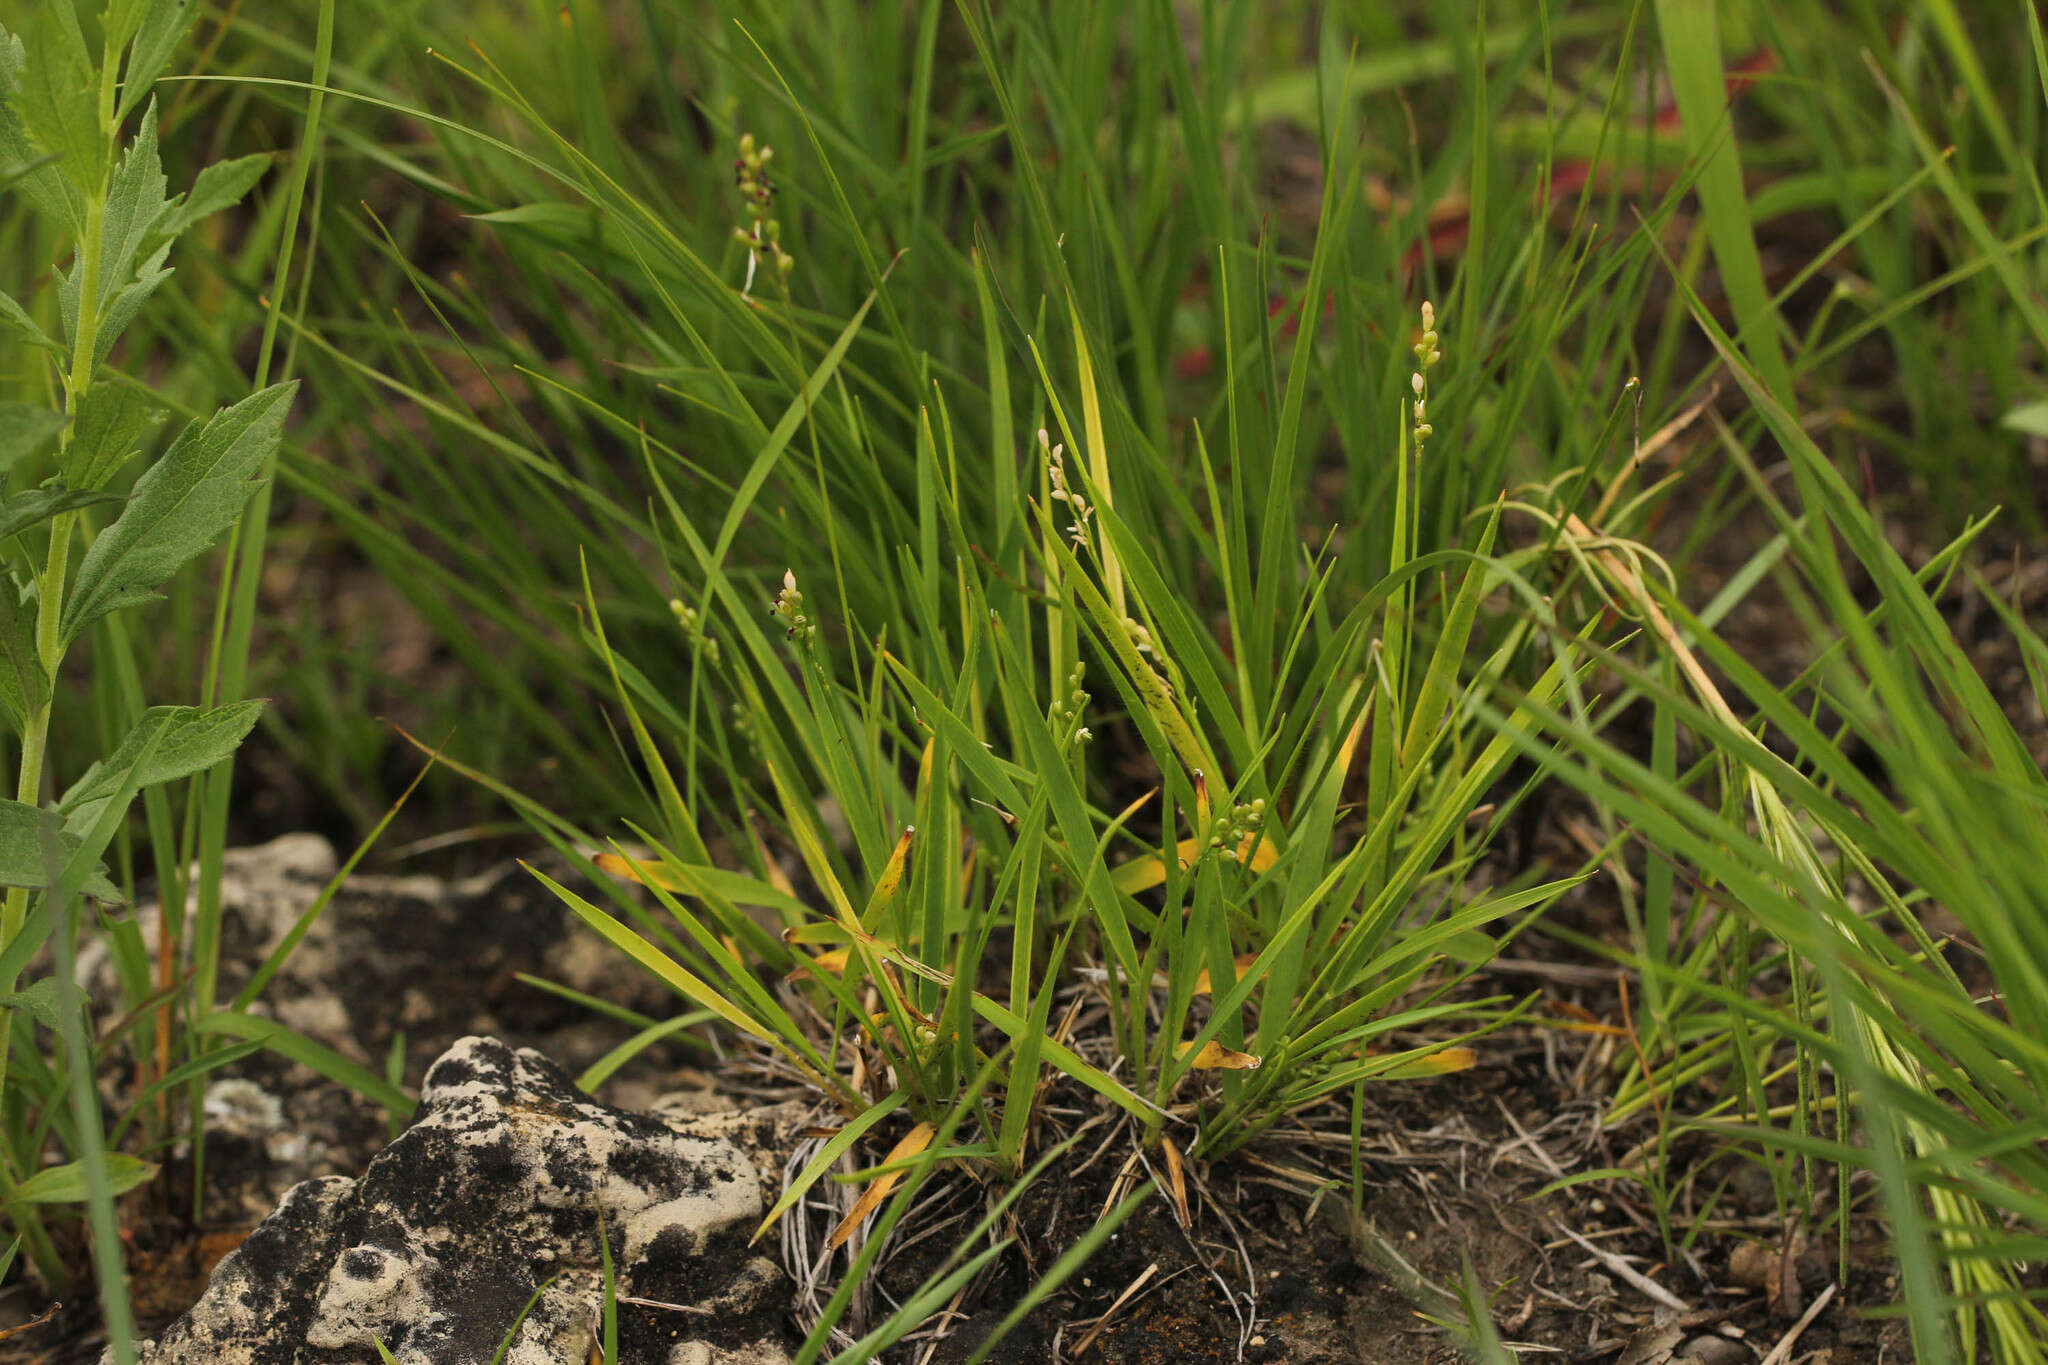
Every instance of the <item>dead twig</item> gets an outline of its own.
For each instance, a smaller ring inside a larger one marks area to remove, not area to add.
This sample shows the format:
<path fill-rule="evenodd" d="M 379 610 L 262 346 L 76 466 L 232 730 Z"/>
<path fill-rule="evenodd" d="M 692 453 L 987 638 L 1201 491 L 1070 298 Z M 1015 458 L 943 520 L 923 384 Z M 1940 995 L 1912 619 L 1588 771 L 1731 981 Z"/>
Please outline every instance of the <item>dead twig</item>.
<path fill-rule="evenodd" d="M 1558 1224 L 1558 1230 L 1580 1246 L 1606 1269 L 1657 1303 L 1680 1313 L 1690 1313 L 1693 1309 L 1692 1305 L 1630 1266 L 1625 1259 L 1596 1245 L 1573 1230 Z"/>
<path fill-rule="evenodd" d="M 1797 1340 L 1834 1298 L 1839 1290 L 1839 1285 L 1831 1283 L 1816 1299 L 1778 1342 L 1764 1359 L 1760 1365 L 1785 1365 Z"/>
<path fill-rule="evenodd" d="M 1073 1355 L 1079 1356 L 1085 1353 L 1119 1310 L 1143 1289 L 1146 1284 L 1159 1272 L 1158 1263 L 1154 1260 L 1119 1295 L 1105 1312 L 1099 1317 L 1073 1349 Z"/>

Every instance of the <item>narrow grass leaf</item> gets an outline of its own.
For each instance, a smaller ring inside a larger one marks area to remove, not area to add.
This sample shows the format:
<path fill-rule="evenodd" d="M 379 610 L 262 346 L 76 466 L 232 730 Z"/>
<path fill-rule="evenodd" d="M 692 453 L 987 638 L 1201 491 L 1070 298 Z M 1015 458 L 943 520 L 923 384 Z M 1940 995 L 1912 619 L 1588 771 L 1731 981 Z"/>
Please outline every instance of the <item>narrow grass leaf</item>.
<path fill-rule="evenodd" d="M 903 1169 L 889 1170 L 874 1178 L 867 1186 L 858 1200 L 827 1238 L 827 1249 L 836 1249 L 844 1244 L 889 1195 L 907 1172 Z M 899 1162 L 907 1162 L 921 1154 L 930 1144 L 936 1131 L 931 1124 L 921 1122 L 894 1145 L 884 1159 L 884 1166 Z"/>
<path fill-rule="evenodd" d="M 1032 1285 L 968 1358 L 967 1365 L 982 1365 L 1000 1341 L 1067 1280 L 1080 1271 L 1103 1244 L 1116 1234 L 1118 1230 L 1156 1190 L 1155 1182 L 1147 1181 L 1096 1222 L 1084 1235 L 1062 1253 L 1042 1278 Z"/>
<path fill-rule="evenodd" d="M 859 1139 L 884 1119 L 902 1107 L 909 1097 L 907 1091 L 897 1090 L 865 1110 L 827 1140 L 816 1155 L 790 1183 L 767 1213 L 749 1241 L 757 1242 L 820 1180 Z"/>
<path fill-rule="evenodd" d="M 194 1021 L 192 1028 L 200 1034 L 222 1034 L 262 1042 L 267 1049 L 301 1064 L 398 1116 L 410 1115 L 416 1107 L 416 1100 L 378 1073 L 348 1059 L 332 1049 L 275 1021 L 224 1009 Z"/>

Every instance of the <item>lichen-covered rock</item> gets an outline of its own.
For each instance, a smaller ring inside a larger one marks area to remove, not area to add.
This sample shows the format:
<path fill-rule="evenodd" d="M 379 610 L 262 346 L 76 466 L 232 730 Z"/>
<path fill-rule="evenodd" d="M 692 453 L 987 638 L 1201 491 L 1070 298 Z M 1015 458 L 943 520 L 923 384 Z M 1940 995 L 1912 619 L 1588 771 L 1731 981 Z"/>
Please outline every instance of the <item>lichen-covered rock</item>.
<path fill-rule="evenodd" d="M 622 1359 L 628 1365 L 773 1365 L 787 1360 L 783 1319 L 789 1292 L 778 1266 L 750 1251 L 746 1240 L 763 1213 L 762 1184 L 749 1158 L 729 1142 L 688 1135 L 655 1117 L 618 1111 L 589 1099 L 542 1055 L 473 1036 L 457 1042 L 428 1072 L 418 1120 L 370 1163 L 361 1180 L 330 1178 L 301 1183 L 219 1268 L 200 1303 L 140 1352 L 144 1365 L 374 1365 L 380 1341 L 402 1365 L 487 1365 L 517 1321 L 506 1365 L 583 1365 L 603 1308 L 601 1230 L 616 1268 Z"/>

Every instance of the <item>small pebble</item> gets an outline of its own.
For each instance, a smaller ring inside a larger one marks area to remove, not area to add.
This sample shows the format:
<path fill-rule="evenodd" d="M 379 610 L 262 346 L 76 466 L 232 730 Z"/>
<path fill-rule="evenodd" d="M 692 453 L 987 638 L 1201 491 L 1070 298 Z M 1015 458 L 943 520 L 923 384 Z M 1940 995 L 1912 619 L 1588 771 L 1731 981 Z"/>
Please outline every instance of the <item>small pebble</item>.
<path fill-rule="evenodd" d="M 1754 1359 L 1749 1350 L 1740 1343 L 1720 1336 L 1707 1335 L 1694 1338 L 1685 1344 L 1673 1359 L 1673 1365 L 1744 1365 Z"/>

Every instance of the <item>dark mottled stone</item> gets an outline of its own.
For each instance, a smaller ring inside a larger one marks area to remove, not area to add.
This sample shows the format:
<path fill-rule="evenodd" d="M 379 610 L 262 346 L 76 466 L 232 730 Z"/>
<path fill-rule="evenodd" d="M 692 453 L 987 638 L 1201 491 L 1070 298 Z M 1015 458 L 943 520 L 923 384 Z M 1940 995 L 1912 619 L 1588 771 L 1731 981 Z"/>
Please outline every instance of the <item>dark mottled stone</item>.
<path fill-rule="evenodd" d="M 417 1121 L 371 1163 L 360 1180 L 332 1178 L 299 1184 L 221 1267 L 198 1305 L 140 1353 L 145 1365 L 377 1365 L 379 1340 L 402 1365 L 486 1365 L 538 1286 L 551 1281 L 520 1328 L 504 1365 L 583 1362 L 602 1295 L 600 1235 L 609 1243 L 622 1295 L 699 1308 L 640 1324 L 648 1309 L 635 1306 L 625 1320 L 628 1365 L 770 1365 L 785 1361 L 787 1287 L 777 1266 L 749 1250 L 746 1239 L 764 1210 L 760 1182 L 752 1162 L 732 1143 L 688 1135 L 655 1118 L 611 1109 L 578 1092 L 565 1074 L 539 1054 L 476 1037 L 461 1040 L 429 1070 Z"/>

